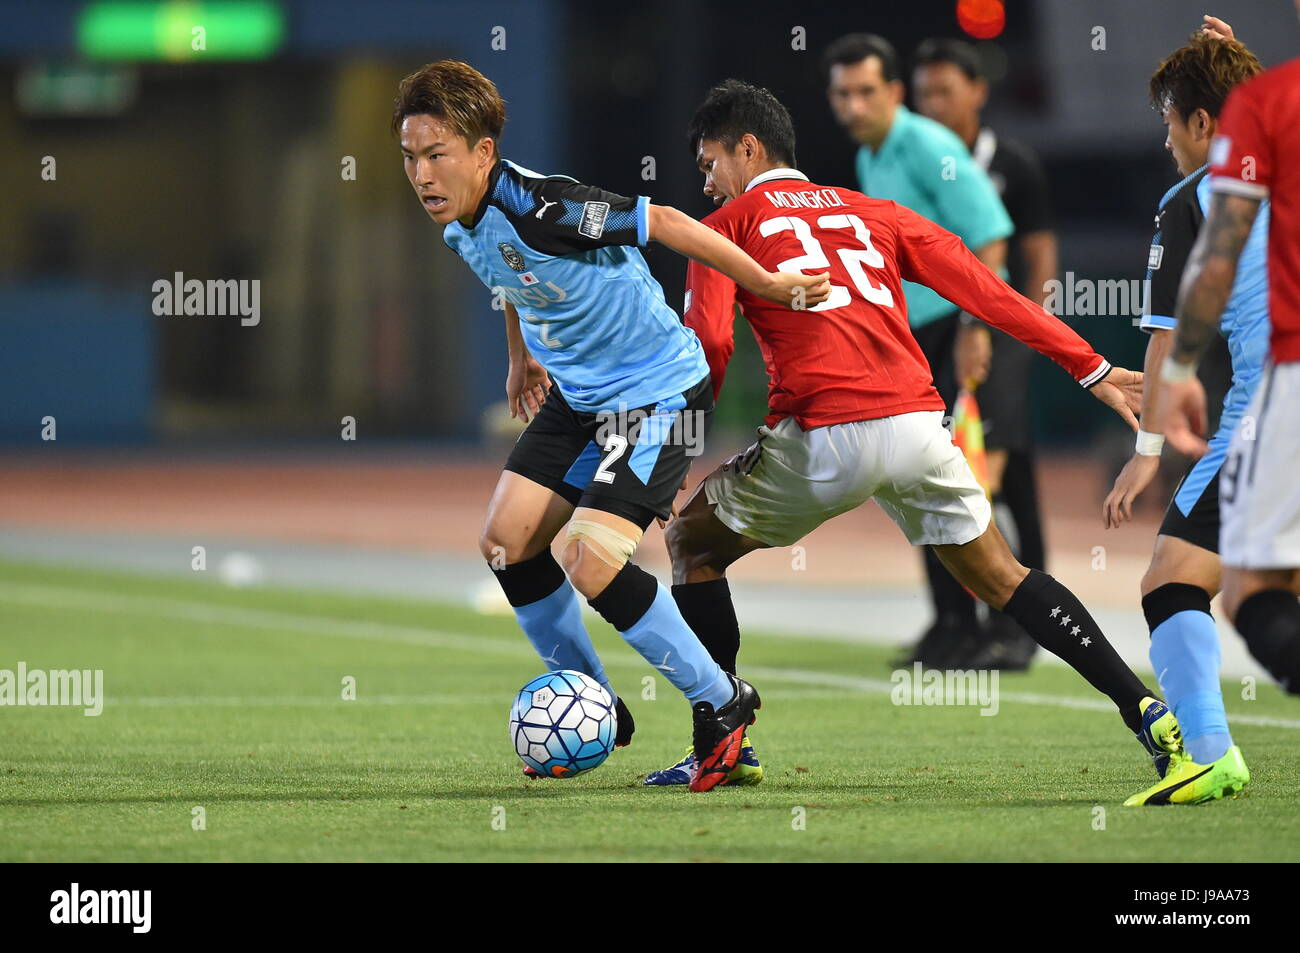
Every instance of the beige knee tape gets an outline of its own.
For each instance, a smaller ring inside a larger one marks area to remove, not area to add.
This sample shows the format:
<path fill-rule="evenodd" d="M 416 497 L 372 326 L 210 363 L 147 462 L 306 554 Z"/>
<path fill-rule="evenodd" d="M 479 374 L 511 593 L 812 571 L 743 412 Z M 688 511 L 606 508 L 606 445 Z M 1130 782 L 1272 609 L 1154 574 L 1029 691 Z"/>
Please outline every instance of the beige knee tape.
<path fill-rule="evenodd" d="M 590 551 L 608 565 L 618 570 L 629 561 L 638 544 L 638 540 L 633 539 L 616 530 L 595 521 L 578 519 L 569 522 L 566 540 L 586 540 Z"/>

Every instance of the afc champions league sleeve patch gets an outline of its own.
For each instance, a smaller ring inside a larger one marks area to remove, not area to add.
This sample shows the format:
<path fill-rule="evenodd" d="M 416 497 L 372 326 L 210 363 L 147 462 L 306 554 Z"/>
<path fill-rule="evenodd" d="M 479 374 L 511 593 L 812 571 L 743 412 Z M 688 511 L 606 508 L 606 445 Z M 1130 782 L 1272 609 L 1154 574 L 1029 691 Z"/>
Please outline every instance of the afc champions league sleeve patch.
<path fill-rule="evenodd" d="M 1231 138 L 1220 134 L 1213 139 L 1208 156 L 1208 164 L 1212 167 L 1221 166 L 1226 162 L 1231 152 Z"/>
<path fill-rule="evenodd" d="M 1148 260 L 1148 269 L 1154 271 L 1160 269 L 1163 257 L 1164 247 L 1158 244 L 1154 244 L 1150 246 Z"/>
<path fill-rule="evenodd" d="M 603 233 L 606 219 L 610 210 L 610 205 L 606 202 L 584 202 L 582 217 L 578 230 L 580 234 L 592 239 L 599 239 Z"/>
<path fill-rule="evenodd" d="M 526 262 L 521 253 L 508 242 L 499 242 L 498 248 L 506 265 L 516 272 L 523 272 L 526 267 Z"/>

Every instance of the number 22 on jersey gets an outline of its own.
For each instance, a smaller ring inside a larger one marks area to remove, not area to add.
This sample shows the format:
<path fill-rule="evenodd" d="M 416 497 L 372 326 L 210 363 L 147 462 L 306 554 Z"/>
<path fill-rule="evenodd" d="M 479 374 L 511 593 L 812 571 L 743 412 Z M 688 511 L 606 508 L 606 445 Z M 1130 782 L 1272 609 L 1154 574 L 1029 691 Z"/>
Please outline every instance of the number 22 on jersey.
<path fill-rule="evenodd" d="M 883 307 L 892 307 L 895 301 L 888 286 L 872 284 L 865 268 L 883 268 L 885 263 L 882 255 L 871 243 L 869 231 L 858 216 L 849 214 L 821 215 L 817 220 L 818 229 L 852 229 L 855 237 L 862 247 L 858 249 L 844 248 L 837 249 L 840 259 L 859 293 L 868 301 Z M 816 271 L 828 268 L 830 263 L 821 244 L 813 234 L 811 226 L 802 218 L 791 216 L 780 216 L 764 220 L 759 227 L 760 234 L 765 238 L 790 229 L 803 247 L 804 254 L 781 262 L 775 268 L 779 271 Z M 843 307 L 851 303 L 850 290 L 846 287 L 832 284 L 830 295 L 824 302 L 806 310 L 823 311 Z"/>

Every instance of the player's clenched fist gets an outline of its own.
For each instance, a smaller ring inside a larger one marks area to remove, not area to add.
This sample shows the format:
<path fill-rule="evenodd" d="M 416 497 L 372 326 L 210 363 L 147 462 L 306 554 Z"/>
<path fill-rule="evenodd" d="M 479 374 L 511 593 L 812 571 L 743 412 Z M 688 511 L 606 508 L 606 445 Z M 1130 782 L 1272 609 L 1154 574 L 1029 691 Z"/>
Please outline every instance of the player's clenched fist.
<path fill-rule="evenodd" d="M 785 272 L 774 272 L 769 274 L 770 282 L 760 293 L 761 297 L 774 303 L 786 306 L 794 310 L 804 310 L 815 306 L 825 301 L 831 293 L 830 273 L 808 276 L 799 273 Z"/>

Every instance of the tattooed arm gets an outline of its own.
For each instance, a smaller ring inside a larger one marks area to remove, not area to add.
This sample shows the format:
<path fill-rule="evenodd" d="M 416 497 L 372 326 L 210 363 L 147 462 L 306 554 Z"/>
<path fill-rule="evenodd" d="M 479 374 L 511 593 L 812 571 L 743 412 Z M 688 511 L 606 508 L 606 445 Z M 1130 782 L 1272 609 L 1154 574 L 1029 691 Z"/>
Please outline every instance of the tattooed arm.
<path fill-rule="evenodd" d="M 1205 393 L 1194 373 L 1196 361 L 1217 332 L 1220 318 L 1232 289 L 1239 257 L 1260 208 L 1260 200 L 1221 192 L 1214 192 L 1208 215 L 1184 271 L 1175 313 L 1178 323 L 1172 352 L 1163 366 L 1164 396 L 1159 403 L 1165 416 L 1162 424 L 1167 440 L 1181 452 L 1200 457 L 1207 450 L 1202 436 L 1206 418 Z"/>
<path fill-rule="evenodd" d="M 1232 288 L 1239 256 L 1260 208 L 1259 200 L 1216 191 L 1213 196 L 1209 214 L 1192 252 L 1183 276 L 1175 315 L 1178 325 L 1172 358 L 1179 364 L 1189 364 L 1197 360 L 1217 331 L 1219 320 Z"/>

